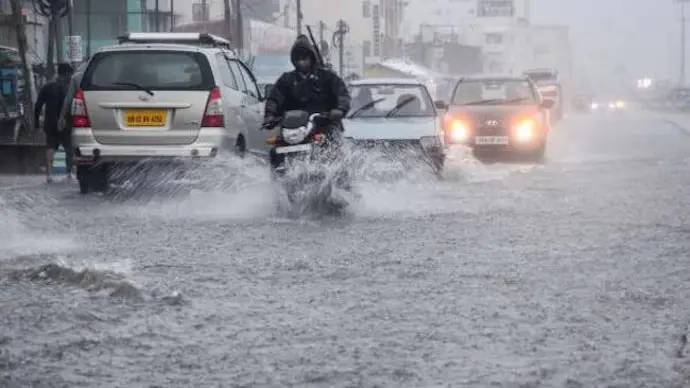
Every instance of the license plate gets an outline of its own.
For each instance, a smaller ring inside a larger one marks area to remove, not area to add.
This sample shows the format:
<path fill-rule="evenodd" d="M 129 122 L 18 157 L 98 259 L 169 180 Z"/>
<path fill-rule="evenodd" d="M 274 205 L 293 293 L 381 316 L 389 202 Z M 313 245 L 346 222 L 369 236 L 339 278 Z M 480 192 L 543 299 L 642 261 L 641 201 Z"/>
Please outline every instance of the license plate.
<path fill-rule="evenodd" d="M 506 145 L 510 142 L 507 136 L 478 136 L 476 137 L 475 138 L 475 144 L 480 145 Z"/>
<path fill-rule="evenodd" d="M 167 110 L 156 110 L 134 109 L 124 110 L 124 124 L 128 127 L 161 127 L 165 125 L 167 120 Z"/>
<path fill-rule="evenodd" d="M 300 144 L 302 145 L 298 145 L 281 147 L 276 148 L 276 153 L 278 154 L 282 154 L 298 152 L 303 152 L 310 151 L 311 149 L 311 144 Z"/>

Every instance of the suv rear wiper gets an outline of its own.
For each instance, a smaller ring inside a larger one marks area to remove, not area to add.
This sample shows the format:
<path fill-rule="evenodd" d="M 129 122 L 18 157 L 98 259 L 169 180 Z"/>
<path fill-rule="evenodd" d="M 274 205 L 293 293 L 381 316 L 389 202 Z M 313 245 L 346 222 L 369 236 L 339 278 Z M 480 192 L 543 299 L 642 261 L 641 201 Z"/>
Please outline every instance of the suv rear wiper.
<path fill-rule="evenodd" d="M 143 91 L 152 96 L 154 96 L 154 93 L 150 89 L 143 86 L 135 83 L 121 82 L 116 82 L 111 85 L 124 86 L 130 86 L 142 91 Z"/>

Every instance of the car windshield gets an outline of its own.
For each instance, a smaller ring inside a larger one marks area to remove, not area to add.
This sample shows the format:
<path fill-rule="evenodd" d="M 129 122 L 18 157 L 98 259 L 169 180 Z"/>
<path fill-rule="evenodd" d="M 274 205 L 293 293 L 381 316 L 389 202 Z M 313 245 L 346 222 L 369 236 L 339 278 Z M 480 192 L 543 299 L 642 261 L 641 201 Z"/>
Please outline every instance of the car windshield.
<path fill-rule="evenodd" d="M 138 87 L 153 90 L 209 90 L 215 85 L 208 61 L 202 53 L 175 51 L 118 51 L 97 53 L 87 69 L 81 87 L 86 90 L 134 90 Z"/>
<path fill-rule="evenodd" d="M 482 80 L 461 80 L 457 85 L 452 98 L 452 105 L 532 105 L 537 103 L 535 91 L 530 83 L 525 80 L 513 80 L 486 79 Z"/>
<path fill-rule="evenodd" d="M 350 92 L 352 99 L 352 108 L 349 115 L 359 117 L 426 117 L 435 116 L 436 112 L 432 101 L 428 91 L 424 86 L 420 85 L 388 84 L 365 84 L 363 85 L 350 85 Z"/>

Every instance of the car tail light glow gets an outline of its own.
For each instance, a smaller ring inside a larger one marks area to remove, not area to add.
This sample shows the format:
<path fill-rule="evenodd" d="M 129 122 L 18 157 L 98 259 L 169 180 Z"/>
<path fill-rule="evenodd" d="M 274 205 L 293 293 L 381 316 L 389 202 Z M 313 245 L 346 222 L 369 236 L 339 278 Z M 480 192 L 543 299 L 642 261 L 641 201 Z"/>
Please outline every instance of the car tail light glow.
<path fill-rule="evenodd" d="M 85 100 L 84 93 L 82 89 L 78 89 L 75 94 L 72 101 L 71 116 L 72 114 L 72 128 L 88 128 L 92 126 L 88 117 Z"/>
<path fill-rule="evenodd" d="M 223 103 L 220 88 L 216 87 L 210 91 L 204 114 L 202 121 L 202 127 L 224 127 L 224 120 Z"/>

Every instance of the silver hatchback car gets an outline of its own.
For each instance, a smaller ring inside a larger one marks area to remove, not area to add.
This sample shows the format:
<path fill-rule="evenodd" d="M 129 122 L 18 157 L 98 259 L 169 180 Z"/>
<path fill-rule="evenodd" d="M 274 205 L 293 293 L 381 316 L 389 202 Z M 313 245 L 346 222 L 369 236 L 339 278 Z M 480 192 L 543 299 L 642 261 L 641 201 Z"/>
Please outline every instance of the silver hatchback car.
<path fill-rule="evenodd" d="M 73 144 L 81 193 L 107 188 L 110 173 L 117 165 L 153 161 L 167 161 L 183 159 L 213 158 L 224 148 L 243 153 L 247 148 L 247 134 L 258 130 L 262 121 L 263 98 L 251 71 L 232 51 L 227 40 L 207 34 L 189 33 L 132 33 L 119 38 L 120 44 L 104 47 L 93 55 L 85 69 L 77 90 L 73 95 L 71 115 Z"/>

